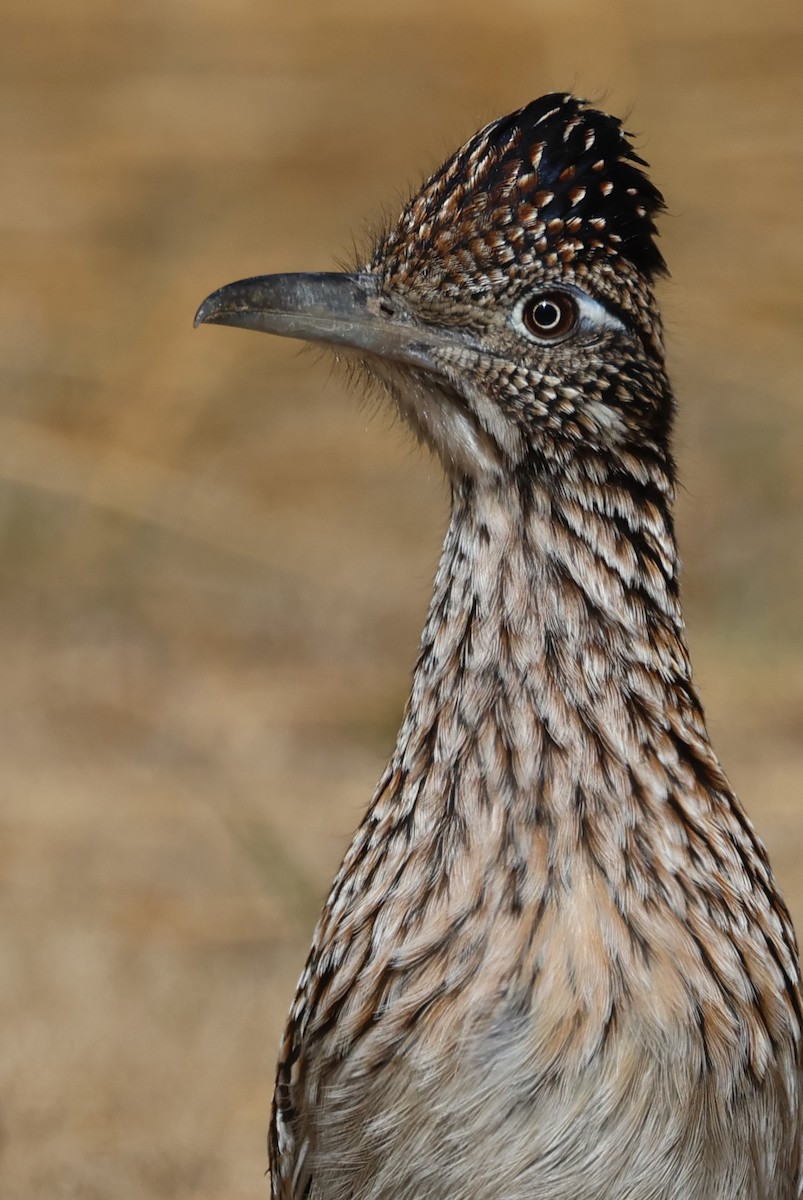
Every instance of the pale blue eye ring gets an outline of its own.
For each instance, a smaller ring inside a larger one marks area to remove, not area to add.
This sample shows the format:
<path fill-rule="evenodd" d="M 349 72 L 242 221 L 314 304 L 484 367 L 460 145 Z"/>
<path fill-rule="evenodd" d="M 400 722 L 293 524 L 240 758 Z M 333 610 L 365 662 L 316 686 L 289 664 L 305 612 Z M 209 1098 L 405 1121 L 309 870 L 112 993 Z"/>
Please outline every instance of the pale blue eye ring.
<path fill-rule="evenodd" d="M 534 292 L 522 298 L 517 304 L 512 314 L 514 327 L 540 342 L 557 342 L 576 332 L 592 335 L 607 330 L 623 331 L 625 327 L 619 319 L 603 304 L 577 288 L 565 287 Z"/>

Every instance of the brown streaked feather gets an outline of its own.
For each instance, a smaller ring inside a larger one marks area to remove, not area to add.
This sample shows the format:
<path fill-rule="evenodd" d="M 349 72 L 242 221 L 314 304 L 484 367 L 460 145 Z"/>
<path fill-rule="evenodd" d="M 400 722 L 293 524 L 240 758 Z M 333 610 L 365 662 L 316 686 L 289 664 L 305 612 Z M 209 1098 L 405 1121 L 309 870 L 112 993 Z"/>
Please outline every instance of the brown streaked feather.
<path fill-rule="evenodd" d="M 397 746 L 325 903 L 290 1015 L 279 1062 L 270 1144 L 273 1200 L 798 1200 L 803 1184 L 800 966 L 795 936 L 761 844 L 716 759 L 692 677 L 680 606 L 670 434 L 674 408 L 653 284 L 665 271 L 654 224 L 664 204 L 618 121 L 567 94 L 542 98 L 480 130 L 424 183 L 356 276 L 333 341 L 352 347 L 419 437 L 439 455 L 452 485 L 451 515 Z M 281 290 L 248 284 L 211 298 L 201 316 L 286 333 L 296 294 L 283 276 Z M 575 306 L 567 336 L 540 338 L 522 317 L 529 302 L 556 293 Z M 292 296 L 282 315 L 226 305 L 233 296 L 274 294 Z M 310 336 L 326 341 L 317 308 Z"/>

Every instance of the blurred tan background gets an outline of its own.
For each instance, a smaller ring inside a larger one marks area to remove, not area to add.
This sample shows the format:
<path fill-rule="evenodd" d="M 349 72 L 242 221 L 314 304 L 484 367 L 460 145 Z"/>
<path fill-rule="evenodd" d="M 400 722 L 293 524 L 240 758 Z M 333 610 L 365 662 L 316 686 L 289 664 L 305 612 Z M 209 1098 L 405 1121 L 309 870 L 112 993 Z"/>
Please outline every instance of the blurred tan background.
<path fill-rule="evenodd" d="M 803 355 L 799 339 L 803 315 L 803 9 L 798 0 L 683 1 L 379 0 L 138 0 L 3 0 L 0 48 L 0 539 L 0 741 L 3 753 L 0 853 L 0 1196 L 233 1200 L 266 1195 L 264 1143 L 277 1038 L 325 888 L 392 746 L 447 511 L 438 470 L 387 417 L 357 403 L 327 364 L 290 344 L 230 330 L 190 328 L 195 305 L 216 285 L 255 272 L 326 268 L 478 125 L 552 88 L 574 88 L 625 114 L 671 204 L 662 239 L 674 279 L 662 289 L 679 398 L 680 522 L 691 642 L 718 749 L 763 835 L 803 930 Z"/>

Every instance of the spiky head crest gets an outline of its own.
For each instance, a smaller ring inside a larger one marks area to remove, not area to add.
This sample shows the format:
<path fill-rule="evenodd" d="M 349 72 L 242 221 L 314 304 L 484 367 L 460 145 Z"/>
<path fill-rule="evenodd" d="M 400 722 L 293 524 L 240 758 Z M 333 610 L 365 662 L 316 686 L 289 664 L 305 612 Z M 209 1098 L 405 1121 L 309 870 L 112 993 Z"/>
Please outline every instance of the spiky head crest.
<path fill-rule="evenodd" d="M 659 347 L 660 328 L 649 285 L 667 269 L 656 243 L 655 217 L 666 207 L 660 193 L 643 172 L 644 163 L 617 119 L 568 94 L 553 92 L 484 127 L 438 169 L 406 205 L 398 223 L 378 244 L 371 265 L 396 287 L 420 288 L 422 284 L 458 299 L 461 295 L 477 302 L 484 295 L 537 283 L 547 275 L 576 281 L 622 308 Z"/>

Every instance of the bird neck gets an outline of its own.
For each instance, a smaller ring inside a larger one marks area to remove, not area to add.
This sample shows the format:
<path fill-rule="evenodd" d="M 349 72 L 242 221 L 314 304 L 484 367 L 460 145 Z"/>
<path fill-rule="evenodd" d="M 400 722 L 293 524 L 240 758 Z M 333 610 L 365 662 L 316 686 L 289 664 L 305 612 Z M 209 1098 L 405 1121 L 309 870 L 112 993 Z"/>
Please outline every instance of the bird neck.
<path fill-rule="evenodd" d="M 551 478 L 548 469 L 523 473 L 519 481 L 463 481 L 455 487 L 451 516 L 406 711 L 391 769 L 396 797 L 437 819 L 444 806 L 476 803 L 479 794 L 495 803 L 537 815 L 576 814 L 577 804 L 603 808 L 616 802 L 630 773 L 643 767 L 647 746 L 656 745 L 670 726 L 707 761 L 710 755 L 700 706 L 692 687 L 678 592 L 678 566 L 671 512 L 673 489 L 670 463 L 652 464 L 649 474 L 636 463 L 611 467 L 590 458 Z"/>
<path fill-rule="evenodd" d="M 590 461 L 551 477 L 544 464 L 513 481 L 461 482 L 454 491 L 452 513 L 397 747 L 336 881 L 324 921 L 360 930 L 378 926 L 363 962 L 393 961 L 393 971 L 421 969 L 414 995 L 471 985 L 472 1013 L 508 991 L 529 1006 L 537 979 L 540 1045 L 562 1047 L 565 1029 L 581 1030 L 577 1063 L 590 1062 L 611 1031 L 626 979 L 628 1020 L 636 1020 L 643 1044 L 655 1044 L 669 1028 L 704 1029 L 704 1050 L 689 1051 L 688 1062 L 732 1066 L 733 1046 L 744 1044 L 757 1072 L 767 1049 L 762 1027 L 788 1029 L 788 996 L 797 997 L 794 939 L 785 909 L 773 889 L 765 854 L 713 755 L 692 681 L 679 607 L 670 464 Z M 747 1029 L 733 1013 L 733 986 L 758 997 L 763 1016 Z M 444 979 L 442 952 L 446 944 L 460 968 Z M 738 963 L 728 939 L 735 929 L 741 946 Z M 409 1006 L 399 1005 L 400 1019 L 409 1020 Z"/>

